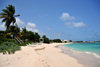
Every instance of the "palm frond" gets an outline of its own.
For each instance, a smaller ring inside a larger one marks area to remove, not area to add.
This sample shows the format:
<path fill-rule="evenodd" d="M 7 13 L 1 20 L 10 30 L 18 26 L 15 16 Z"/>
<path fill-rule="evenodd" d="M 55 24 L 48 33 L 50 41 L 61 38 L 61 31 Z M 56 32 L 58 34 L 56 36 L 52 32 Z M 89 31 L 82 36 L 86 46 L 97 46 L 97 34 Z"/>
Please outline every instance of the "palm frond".
<path fill-rule="evenodd" d="M 4 22 L 8 20 L 8 18 L 5 18 L 1 21 Z"/>
<path fill-rule="evenodd" d="M 17 17 L 21 15 L 18 15 L 20 14 L 16 15 L 13 17 Z"/>
<path fill-rule="evenodd" d="M 16 20 L 13 16 L 12 22 L 13 20 L 13 26 L 14 24 L 16 21 Z"/>
<path fill-rule="evenodd" d="M 7 28 L 8 29 L 12 21 L 13 20 L 7 20 L 5 24 L 5 25 Z"/>
<path fill-rule="evenodd" d="M 13 25 L 16 21 L 15 17 L 19 16 L 21 15 L 14 15 L 15 13 L 15 7 L 12 5 L 8 5 L 5 10 L 4 8 L 2 11 L 2 13 L 0 13 L 0 18 L 3 18 L 2 22 L 5 22 L 6 30 L 8 29 L 11 23 L 13 23 Z"/>
<path fill-rule="evenodd" d="M 8 15 L 5 13 L 0 13 L 0 15 Z"/>
<path fill-rule="evenodd" d="M 8 15 L 11 13 L 6 9 L 1 10 L 4 11 L 2 12 Z"/>
<path fill-rule="evenodd" d="M 9 5 L 5 8 L 8 8 L 6 9 L 10 11 L 8 12 L 12 12 L 13 15 L 15 12 L 15 7 L 11 5 Z"/>
<path fill-rule="evenodd" d="M 4 18 L 8 16 L 6 15 L 1 15 L 0 18 Z"/>

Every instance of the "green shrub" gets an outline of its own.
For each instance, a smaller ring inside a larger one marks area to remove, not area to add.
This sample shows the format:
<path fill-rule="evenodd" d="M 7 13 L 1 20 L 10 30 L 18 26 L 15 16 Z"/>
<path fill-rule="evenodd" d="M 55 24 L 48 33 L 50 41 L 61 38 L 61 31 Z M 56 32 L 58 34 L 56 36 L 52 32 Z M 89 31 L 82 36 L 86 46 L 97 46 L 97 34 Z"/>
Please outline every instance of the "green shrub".
<path fill-rule="evenodd" d="M 8 42 L 6 41 L 10 42 L 14 42 L 10 39 L 5 38 L 1 36 L 0 37 L 0 44 L 4 43 L 2 42 Z"/>
<path fill-rule="evenodd" d="M 44 39 L 43 43 L 50 43 L 49 37 L 48 39 L 46 36 L 47 35 L 43 35 L 42 39 L 43 38 Z"/>
<path fill-rule="evenodd" d="M 44 43 L 50 43 L 50 40 L 48 38 L 44 38 Z"/>
<path fill-rule="evenodd" d="M 12 42 L 5 42 L 1 44 L 0 48 L 0 52 L 2 52 L 4 54 L 9 53 L 7 54 L 16 53 L 14 52 L 21 49 L 21 47 Z"/>
<path fill-rule="evenodd" d="M 59 39 L 54 39 L 53 42 L 60 43 L 61 43 L 63 42 Z"/>

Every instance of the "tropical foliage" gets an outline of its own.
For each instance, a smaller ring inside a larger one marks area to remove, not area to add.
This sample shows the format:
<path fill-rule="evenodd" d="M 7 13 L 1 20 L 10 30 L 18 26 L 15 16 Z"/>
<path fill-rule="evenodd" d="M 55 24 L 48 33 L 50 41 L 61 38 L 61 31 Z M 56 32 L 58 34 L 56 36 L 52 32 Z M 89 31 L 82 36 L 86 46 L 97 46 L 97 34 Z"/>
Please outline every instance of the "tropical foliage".
<path fill-rule="evenodd" d="M 5 10 L 4 8 L 2 11 L 2 13 L 0 13 L 0 18 L 4 19 L 1 21 L 4 22 L 5 22 L 6 30 L 8 29 L 11 23 L 13 23 L 13 26 L 16 21 L 15 17 L 19 16 L 21 15 L 14 15 L 15 13 L 15 7 L 11 5 L 8 5 Z"/>
<path fill-rule="evenodd" d="M 52 39 L 54 40 L 50 40 L 50 42 L 55 43 L 61 43 L 63 42 L 59 39 Z"/>
<path fill-rule="evenodd" d="M 15 51 L 20 50 L 20 46 L 19 46 L 12 42 L 5 42 L 1 44 L 0 47 L 0 52 L 3 52 L 3 54 L 9 53 L 7 54 L 15 53 Z"/>
<path fill-rule="evenodd" d="M 8 30 L 8 32 L 11 36 L 12 34 L 13 39 L 15 36 L 18 36 L 20 32 L 20 28 L 16 26 L 10 26 Z"/>
<path fill-rule="evenodd" d="M 43 35 L 42 39 L 43 38 L 44 39 L 44 43 L 50 43 L 49 37 L 48 39 L 46 36 L 47 35 Z"/>
<path fill-rule="evenodd" d="M 40 42 L 41 37 L 40 36 L 37 32 L 28 31 L 25 26 L 24 29 L 23 27 L 21 31 L 20 28 L 16 25 L 18 24 L 14 24 L 16 23 L 16 18 L 14 18 L 21 15 L 15 15 L 15 7 L 11 5 L 8 5 L 5 10 L 4 8 L 2 11 L 2 13 L 0 13 L 0 18 L 2 18 L 2 22 L 4 22 L 6 27 L 6 30 L 4 31 L 0 31 L 0 52 L 3 52 L 3 54 L 9 53 L 7 54 L 16 53 L 14 52 L 21 49 L 20 46 L 27 46 L 25 45 L 31 43 L 34 42 L 32 43 Z M 52 40 L 51 40 L 47 37 L 45 36 L 47 35 L 43 35 L 42 40 L 43 38 L 43 43 L 50 43 L 51 41 L 54 42 L 61 42 L 61 40 L 60 39 Z"/>
<path fill-rule="evenodd" d="M 20 38 L 24 40 L 24 42 L 27 41 L 39 42 L 40 36 L 38 33 L 30 31 L 27 30 L 25 26 L 24 29 L 23 27 L 21 34 L 22 32 L 22 37 Z"/>

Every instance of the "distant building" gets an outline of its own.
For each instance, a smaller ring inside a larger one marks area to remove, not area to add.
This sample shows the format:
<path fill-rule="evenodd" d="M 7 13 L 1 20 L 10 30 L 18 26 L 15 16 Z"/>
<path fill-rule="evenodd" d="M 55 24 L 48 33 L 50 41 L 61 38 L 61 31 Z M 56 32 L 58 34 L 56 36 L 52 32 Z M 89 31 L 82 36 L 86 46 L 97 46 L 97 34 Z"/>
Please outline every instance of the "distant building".
<path fill-rule="evenodd" d="M 44 42 L 44 39 L 42 38 L 39 39 L 41 44 L 42 43 Z"/>
<path fill-rule="evenodd" d="M 72 40 L 62 40 L 62 43 L 65 43 L 72 42 Z"/>

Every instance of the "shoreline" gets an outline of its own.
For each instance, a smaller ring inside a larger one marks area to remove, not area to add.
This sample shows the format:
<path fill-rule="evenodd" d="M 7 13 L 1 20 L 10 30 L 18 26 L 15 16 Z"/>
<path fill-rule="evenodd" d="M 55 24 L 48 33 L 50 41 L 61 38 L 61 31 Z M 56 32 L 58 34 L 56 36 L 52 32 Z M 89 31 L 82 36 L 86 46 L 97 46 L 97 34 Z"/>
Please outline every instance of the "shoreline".
<path fill-rule="evenodd" d="M 67 43 L 57 43 L 45 44 L 43 43 L 42 45 L 28 46 L 23 46 L 21 51 L 17 51 L 15 54 L 7 55 L 9 54 L 5 55 L 0 54 L 0 67 L 90 67 L 90 66 L 93 67 L 93 66 L 90 65 L 93 63 L 89 62 L 89 64 L 83 63 L 84 62 L 87 60 L 81 61 L 83 57 L 82 57 L 78 54 L 75 53 L 77 52 L 72 52 L 68 50 L 62 49 L 61 45 L 62 46 L 64 44 L 69 44 Z M 89 66 L 85 66 L 84 66 L 85 64 Z M 95 66 L 94 67 L 98 67 L 97 65 Z M 87 57 L 86 55 L 85 59 Z M 68 53 L 65 53 L 66 52 Z M 77 58 L 78 57 L 80 58 Z"/>
<path fill-rule="evenodd" d="M 95 55 L 84 52 L 73 50 L 72 50 L 69 48 L 62 46 L 64 45 L 60 45 L 56 48 L 59 48 L 63 51 L 61 52 L 72 57 L 78 60 L 78 63 L 82 64 L 84 67 L 100 67 L 100 58 L 96 58 L 96 56 Z"/>
<path fill-rule="evenodd" d="M 99 59 L 100 59 L 100 54 L 99 54 L 92 52 L 88 52 L 90 51 L 83 52 L 78 50 L 74 50 L 66 47 L 66 48 L 72 50 L 70 51 L 75 51 L 79 53 L 83 53 L 92 55 Z M 73 43 L 66 43 L 69 44 L 75 44 Z M 97 41 L 97 43 L 98 43 L 98 42 Z M 66 45 L 66 44 L 65 43 L 65 45 Z M 63 47 L 64 47 L 64 46 L 63 45 Z"/>

